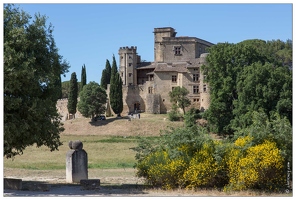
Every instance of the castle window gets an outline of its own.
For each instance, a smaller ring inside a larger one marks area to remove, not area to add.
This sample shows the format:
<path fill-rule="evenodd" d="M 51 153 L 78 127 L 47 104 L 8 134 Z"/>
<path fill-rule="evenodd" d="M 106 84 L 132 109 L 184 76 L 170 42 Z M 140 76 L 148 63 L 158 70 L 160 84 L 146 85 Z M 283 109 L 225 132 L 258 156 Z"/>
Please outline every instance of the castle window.
<path fill-rule="evenodd" d="M 132 66 L 132 63 L 129 63 L 129 67 Z"/>
<path fill-rule="evenodd" d="M 176 46 L 175 45 L 174 50 L 175 55 L 181 55 L 181 46 Z"/>
<path fill-rule="evenodd" d="M 206 92 L 207 88 L 206 90 L 206 85 L 203 85 L 203 91 Z"/>
<path fill-rule="evenodd" d="M 197 82 L 199 78 L 199 74 L 193 74 L 193 81 L 196 82 Z"/>
<path fill-rule="evenodd" d="M 132 59 L 132 56 L 129 56 L 129 59 Z"/>
<path fill-rule="evenodd" d="M 148 87 L 148 93 L 151 94 L 153 93 L 153 88 L 152 87 Z"/>
<path fill-rule="evenodd" d="M 197 85 L 194 85 L 193 88 L 193 94 L 198 94 L 199 93 L 199 89 Z"/>
<path fill-rule="evenodd" d="M 177 76 L 176 75 L 172 75 L 172 82 L 177 82 Z"/>
<path fill-rule="evenodd" d="M 199 99 L 197 98 L 198 99 L 194 98 L 193 101 L 194 102 L 199 102 Z"/>
<path fill-rule="evenodd" d="M 133 76 L 132 75 L 132 73 L 129 73 L 129 77 Z"/>

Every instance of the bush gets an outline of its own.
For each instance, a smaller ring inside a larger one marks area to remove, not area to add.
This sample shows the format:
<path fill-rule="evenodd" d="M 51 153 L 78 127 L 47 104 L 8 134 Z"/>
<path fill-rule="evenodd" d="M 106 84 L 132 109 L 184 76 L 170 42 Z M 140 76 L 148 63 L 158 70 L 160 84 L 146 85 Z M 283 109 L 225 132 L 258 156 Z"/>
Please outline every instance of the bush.
<path fill-rule="evenodd" d="M 144 159 L 138 165 L 138 169 L 140 169 L 137 174 L 139 175 L 139 172 L 147 179 L 148 183 L 152 184 L 154 186 L 161 187 L 164 189 L 172 189 L 178 187 L 179 184 L 183 174 L 185 167 L 186 169 L 186 164 L 182 159 L 178 159 L 172 160 L 169 157 L 167 152 L 165 151 L 157 151 L 152 153 Z"/>
<path fill-rule="evenodd" d="M 258 189 L 271 190 L 275 191 L 284 185 L 284 176 L 283 171 L 284 165 L 284 160 L 280 153 L 280 150 L 277 148 L 275 143 L 267 140 L 260 144 L 246 148 L 252 140 L 252 138 L 248 136 L 244 137 L 236 140 L 233 147 L 229 152 L 228 158 L 227 162 L 229 171 L 229 184 L 223 189 L 228 190 L 235 190 Z"/>
<path fill-rule="evenodd" d="M 183 178 L 187 183 L 187 188 L 206 187 L 212 187 L 216 185 L 217 185 L 216 179 L 221 165 L 218 164 L 213 155 L 214 155 L 215 147 L 214 145 L 209 143 L 205 143 L 200 151 L 197 151 L 196 153 L 190 162 L 188 169 L 184 172 Z"/>

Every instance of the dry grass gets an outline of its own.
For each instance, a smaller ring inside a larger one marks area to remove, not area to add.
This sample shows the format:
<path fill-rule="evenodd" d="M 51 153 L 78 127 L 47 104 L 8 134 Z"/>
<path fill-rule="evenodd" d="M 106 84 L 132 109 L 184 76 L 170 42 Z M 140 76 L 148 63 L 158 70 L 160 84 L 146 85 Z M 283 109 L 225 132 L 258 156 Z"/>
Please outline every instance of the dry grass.
<path fill-rule="evenodd" d="M 167 115 L 163 114 L 157 114 L 159 115 L 141 113 L 141 119 L 133 119 L 129 122 L 127 116 L 123 116 L 122 118 L 108 117 L 105 121 L 90 122 L 90 119 L 84 118 L 78 118 L 73 120 L 65 121 L 64 124 L 65 130 L 61 135 L 103 135 L 126 136 L 159 136 L 160 130 L 166 129 L 168 126 L 173 127 L 182 126 L 184 122 L 172 122 L 167 119 Z"/>

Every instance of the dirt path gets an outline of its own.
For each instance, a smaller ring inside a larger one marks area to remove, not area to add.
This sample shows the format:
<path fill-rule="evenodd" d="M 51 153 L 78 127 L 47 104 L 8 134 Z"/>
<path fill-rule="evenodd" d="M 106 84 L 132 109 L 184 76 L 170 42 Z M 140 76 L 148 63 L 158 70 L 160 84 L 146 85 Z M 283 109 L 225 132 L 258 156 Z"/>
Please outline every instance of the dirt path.
<path fill-rule="evenodd" d="M 167 191 L 158 189 L 154 189 L 145 184 L 144 180 L 136 177 L 135 174 L 135 169 L 89 169 L 89 179 L 100 179 L 101 184 L 100 189 L 92 190 L 83 190 L 80 184 L 70 184 L 66 183 L 65 170 L 30 170 L 6 168 L 4 171 L 4 178 L 17 178 L 23 180 L 23 188 L 25 188 L 29 185 L 33 185 L 44 184 L 49 187 L 47 191 L 33 190 L 5 190 L 3 196 L 8 197 L 23 197 L 27 196 L 38 197 L 54 197 L 85 196 L 89 197 L 96 196 L 118 196 L 122 197 L 131 196 L 140 196 L 138 197 L 150 196 L 154 197 L 167 196 L 177 197 L 180 196 L 184 197 L 189 196 L 207 197 L 214 196 L 272 196 L 292 196 L 292 194 L 273 194 L 259 193 L 255 191 L 250 191 L 226 193 L 218 190 L 190 190 L 180 189 Z"/>

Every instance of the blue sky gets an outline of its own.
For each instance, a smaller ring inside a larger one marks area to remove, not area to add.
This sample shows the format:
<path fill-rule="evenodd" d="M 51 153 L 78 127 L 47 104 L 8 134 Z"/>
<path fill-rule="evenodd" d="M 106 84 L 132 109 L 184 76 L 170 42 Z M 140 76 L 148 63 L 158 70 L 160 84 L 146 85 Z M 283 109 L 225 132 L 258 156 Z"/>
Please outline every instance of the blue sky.
<path fill-rule="evenodd" d="M 48 20 L 54 27 L 54 36 L 59 52 L 69 63 L 71 67 L 65 77 L 62 77 L 62 81 L 70 80 L 71 72 L 76 72 L 79 82 L 81 78 L 81 68 L 84 63 L 86 67 L 87 77 L 87 82 L 93 81 L 100 83 L 102 70 L 105 68 L 106 58 L 112 63 L 112 56 L 115 55 L 118 64 L 118 48 L 125 46 L 137 46 L 137 51 L 142 60 L 153 61 L 154 57 L 153 45 L 154 39 L 153 28 L 164 27 L 170 27 L 175 28 L 177 32 L 177 36 L 188 36 L 200 38 L 216 44 L 226 42 L 233 43 L 237 43 L 247 39 L 280 40 L 285 41 L 292 38 L 292 3 L 284 4 L 182 4 L 135 4 L 131 3 L 119 4 L 94 3 L 88 4 L 71 4 L 67 3 L 59 4 L 46 3 L 38 4 L 16 4 L 25 11 L 32 15 L 39 12 L 40 14 L 48 16 Z"/>

